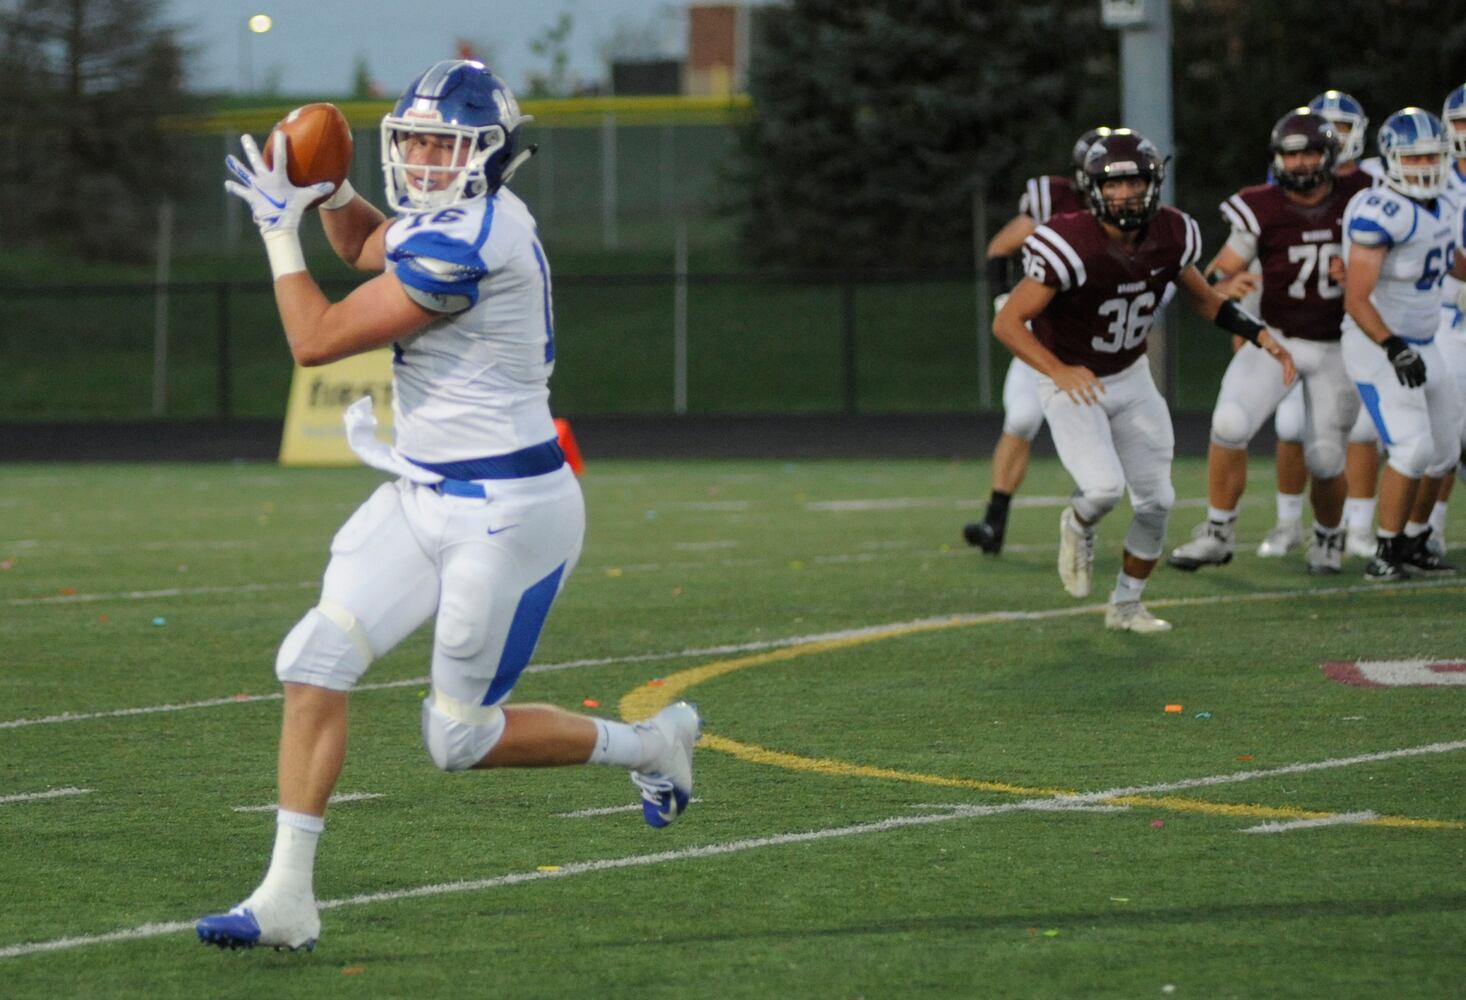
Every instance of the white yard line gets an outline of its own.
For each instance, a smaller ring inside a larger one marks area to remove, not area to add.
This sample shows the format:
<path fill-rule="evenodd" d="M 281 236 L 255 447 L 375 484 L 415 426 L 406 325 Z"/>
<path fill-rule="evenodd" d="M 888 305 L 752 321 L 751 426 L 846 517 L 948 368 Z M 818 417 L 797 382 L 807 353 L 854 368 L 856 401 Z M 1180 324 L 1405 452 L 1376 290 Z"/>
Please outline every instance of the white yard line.
<path fill-rule="evenodd" d="M 631 804 L 610 807 L 592 808 L 553 814 L 556 818 L 587 818 L 631 812 L 639 812 L 643 808 L 639 802 Z M 700 803 L 702 799 L 695 797 L 689 801 L 693 804 Z"/>
<path fill-rule="evenodd" d="M 228 594 L 242 594 L 287 589 L 306 589 L 319 587 L 319 580 L 288 583 L 264 583 L 224 586 L 204 586 L 188 588 L 166 588 L 148 591 L 131 591 L 91 594 L 61 594 L 38 597 L 10 599 L 4 602 L 5 606 L 16 607 L 43 605 L 57 605 L 122 600 L 149 600 L 161 598 Z"/>
<path fill-rule="evenodd" d="M 1270 834 L 1325 827 L 1360 824 L 1378 818 L 1377 812 L 1365 811 L 1342 813 L 1322 818 L 1280 822 L 1270 822 L 1247 828 L 1239 832 L 1257 834 Z"/>
<path fill-rule="evenodd" d="M 28 802 L 89 794 L 95 790 L 72 787 L 66 787 L 35 793 L 25 793 L 0 796 L 0 804 Z"/>
<path fill-rule="evenodd" d="M 550 672 L 572 669 L 730 655 L 854 637 L 930 624 L 949 623 L 955 627 L 1059 619 L 1103 612 L 1104 603 L 1034 611 L 997 611 L 959 614 L 776 639 L 671 651 L 574 660 L 526 667 L 526 673 Z M 1365 593 L 1387 595 L 1462 585 L 1458 579 L 1404 581 L 1388 585 L 1362 584 L 1327 588 L 1146 600 L 1149 608 L 1187 607 L 1283 600 L 1309 596 Z M 193 710 L 281 700 L 280 692 L 257 695 L 241 695 L 187 702 L 77 713 L 69 712 L 50 716 L 0 721 L 0 730 L 66 723 Z M 426 685 L 430 678 L 418 677 L 395 681 L 358 685 L 355 693 Z"/>
<path fill-rule="evenodd" d="M 338 793 L 330 796 L 328 803 L 332 805 L 336 804 L 377 799 L 385 797 L 383 793 L 355 792 L 353 793 Z M 240 813 L 260 813 L 277 811 L 278 806 L 275 802 L 266 805 L 244 806 L 233 806 L 231 810 Z"/>
<path fill-rule="evenodd" d="M 320 901 L 319 908 L 325 910 L 494 889 L 531 882 L 572 877 L 599 872 L 741 853 L 748 851 L 932 825 L 957 820 L 1024 812 L 1089 811 L 1103 799 L 1249 780 L 1466 748 L 1466 740 L 1292 765 L 1271 769 L 1219 775 L 1159 784 L 1112 789 L 1069 796 L 1033 798 L 1008 803 L 943 807 L 940 811 L 804 832 L 779 834 L 661 852 L 581 862 L 562 862 L 553 869 L 519 872 L 483 879 L 456 881 Z M 25 942 L 0 947 L 0 959 L 67 950 L 97 944 L 146 939 L 191 930 L 192 920 L 151 924 L 94 935 L 81 935 L 36 942 Z"/>

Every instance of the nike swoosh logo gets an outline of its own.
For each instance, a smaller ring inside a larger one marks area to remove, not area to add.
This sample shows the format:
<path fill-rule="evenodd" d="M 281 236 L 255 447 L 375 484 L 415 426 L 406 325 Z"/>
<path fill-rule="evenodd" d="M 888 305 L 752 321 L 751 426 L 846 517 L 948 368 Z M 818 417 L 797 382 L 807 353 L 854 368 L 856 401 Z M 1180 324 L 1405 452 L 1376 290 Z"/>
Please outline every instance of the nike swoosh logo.
<path fill-rule="evenodd" d="M 490 528 L 486 529 L 486 533 L 491 536 L 501 533 L 517 526 L 517 522 L 497 529 Z"/>
<path fill-rule="evenodd" d="M 262 190 L 255 188 L 265 200 L 275 207 L 281 209 L 283 209 L 286 205 L 285 200 L 277 201 Z"/>

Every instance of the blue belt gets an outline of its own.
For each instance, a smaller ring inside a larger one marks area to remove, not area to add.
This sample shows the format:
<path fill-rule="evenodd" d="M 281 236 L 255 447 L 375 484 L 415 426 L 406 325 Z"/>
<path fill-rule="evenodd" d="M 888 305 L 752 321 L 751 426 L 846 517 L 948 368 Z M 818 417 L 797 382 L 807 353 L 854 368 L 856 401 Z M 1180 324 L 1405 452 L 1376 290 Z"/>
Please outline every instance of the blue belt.
<path fill-rule="evenodd" d="M 484 497 L 487 492 L 474 480 L 503 480 L 535 477 L 556 471 L 564 465 L 564 455 L 557 439 L 552 439 L 506 454 L 446 463 L 429 463 L 410 460 L 420 467 L 443 476 L 444 482 L 435 487 L 439 492 L 455 496 Z"/>

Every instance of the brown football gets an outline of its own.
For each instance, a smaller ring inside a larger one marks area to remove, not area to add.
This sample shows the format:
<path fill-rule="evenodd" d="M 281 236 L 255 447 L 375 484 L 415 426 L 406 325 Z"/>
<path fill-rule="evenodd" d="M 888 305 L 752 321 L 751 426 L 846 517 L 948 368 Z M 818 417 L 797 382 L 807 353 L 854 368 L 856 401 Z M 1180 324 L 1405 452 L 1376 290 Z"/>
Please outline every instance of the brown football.
<path fill-rule="evenodd" d="M 275 131 L 283 132 L 286 137 L 287 175 L 293 185 L 302 186 L 329 181 L 339 186 L 347 177 L 353 153 L 353 141 L 350 127 L 342 113 L 333 104 L 322 102 L 304 105 L 292 111 L 274 127 L 264 146 L 263 153 L 266 166 L 272 166 Z M 312 203 L 312 208 L 326 199 L 322 198 Z"/>

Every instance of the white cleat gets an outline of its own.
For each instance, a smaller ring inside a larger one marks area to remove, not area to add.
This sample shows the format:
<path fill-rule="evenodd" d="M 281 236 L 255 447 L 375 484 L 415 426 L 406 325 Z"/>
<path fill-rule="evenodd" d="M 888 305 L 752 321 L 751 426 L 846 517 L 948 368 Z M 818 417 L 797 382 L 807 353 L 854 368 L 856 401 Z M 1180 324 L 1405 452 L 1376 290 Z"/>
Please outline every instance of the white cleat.
<path fill-rule="evenodd" d="M 1329 532 L 1315 526 L 1313 537 L 1307 551 L 1307 569 L 1310 574 L 1321 575 L 1333 575 L 1341 572 L 1344 552 L 1345 533 L 1342 529 Z"/>
<path fill-rule="evenodd" d="M 226 913 L 207 916 L 197 921 L 196 930 L 201 942 L 231 949 L 262 946 L 293 950 L 314 950 L 320 931 L 320 920 L 314 899 L 306 896 L 289 897 L 261 896 L 257 893 Z"/>
<path fill-rule="evenodd" d="M 683 700 L 665 708 L 649 719 L 637 724 L 637 730 L 647 731 L 662 742 L 662 747 L 644 769 L 630 771 L 631 780 L 641 791 L 644 819 L 651 826 L 659 828 L 669 825 L 687 809 L 691 801 L 693 785 L 692 765 L 693 747 L 700 734 L 702 721 L 695 707 Z"/>
<path fill-rule="evenodd" d="M 1444 558 L 1447 552 L 1447 545 L 1443 536 L 1433 531 L 1431 531 L 1427 536 L 1425 547 L 1428 553 L 1438 558 Z"/>
<path fill-rule="evenodd" d="M 1372 559 L 1376 554 L 1377 540 L 1371 527 L 1361 531 L 1349 530 L 1346 534 L 1345 550 L 1348 555 L 1361 558 Z"/>
<path fill-rule="evenodd" d="M 1169 566 L 1186 571 L 1194 571 L 1204 565 L 1225 565 L 1232 560 L 1234 543 L 1234 522 L 1223 523 L 1207 520 L 1194 529 L 1192 540 L 1174 549 L 1168 560 Z"/>
<path fill-rule="evenodd" d="M 1170 622 L 1155 617 L 1139 600 L 1130 602 L 1110 603 L 1107 607 L 1105 617 L 1106 627 L 1111 630 L 1128 631 L 1144 634 L 1168 632 L 1174 628 Z"/>
<path fill-rule="evenodd" d="M 1300 521 L 1280 521 L 1271 529 L 1257 548 L 1257 556 L 1265 558 L 1279 558 L 1285 556 L 1299 546 L 1302 541 L 1302 530 Z"/>
<path fill-rule="evenodd" d="M 1086 527 L 1080 523 L 1072 507 L 1066 506 L 1061 515 L 1060 526 L 1060 544 L 1058 558 L 1058 572 L 1065 589 L 1072 597 L 1081 598 L 1088 596 L 1091 591 L 1095 536 L 1093 525 Z"/>

